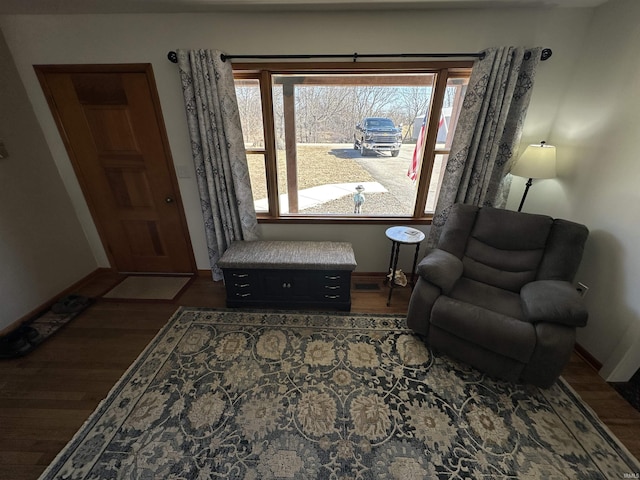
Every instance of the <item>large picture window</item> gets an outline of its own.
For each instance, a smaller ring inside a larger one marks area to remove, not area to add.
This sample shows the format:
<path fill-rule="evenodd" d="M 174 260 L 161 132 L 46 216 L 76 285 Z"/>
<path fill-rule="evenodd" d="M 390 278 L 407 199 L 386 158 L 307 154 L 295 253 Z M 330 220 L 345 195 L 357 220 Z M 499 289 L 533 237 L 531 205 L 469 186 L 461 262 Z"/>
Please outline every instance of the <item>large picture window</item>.
<path fill-rule="evenodd" d="M 429 221 L 434 210 L 452 139 L 471 70 L 470 62 L 406 63 L 344 65 L 340 64 L 234 64 L 237 96 L 256 210 L 260 221 L 390 221 L 394 219 Z"/>

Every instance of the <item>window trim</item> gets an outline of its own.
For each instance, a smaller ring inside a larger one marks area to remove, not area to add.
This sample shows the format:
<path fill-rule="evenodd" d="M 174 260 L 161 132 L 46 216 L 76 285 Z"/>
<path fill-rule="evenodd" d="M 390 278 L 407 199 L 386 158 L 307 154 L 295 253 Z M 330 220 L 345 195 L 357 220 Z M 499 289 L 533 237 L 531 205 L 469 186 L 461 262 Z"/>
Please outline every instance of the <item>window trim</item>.
<path fill-rule="evenodd" d="M 438 132 L 438 122 L 432 119 L 439 119 L 449 77 L 469 78 L 474 61 L 440 61 L 402 62 L 360 62 L 356 64 L 343 62 L 318 62 L 232 63 L 235 79 L 258 79 L 260 87 L 263 121 L 264 149 L 247 149 L 247 154 L 264 154 L 267 193 L 269 212 L 258 212 L 257 217 L 259 223 L 303 224 L 431 224 L 434 215 L 424 212 L 429 191 L 429 187 L 436 156 L 449 154 L 449 150 L 436 148 L 436 140 Z M 277 158 L 273 110 L 272 79 L 274 75 L 284 75 L 293 73 L 354 74 L 367 74 L 430 73 L 435 75 L 435 82 L 431 102 L 430 114 L 421 163 L 420 175 L 417 181 L 416 199 L 412 216 L 348 215 L 303 215 L 299 214 L 281 215 L 279 210 L 277 168 Z"/>

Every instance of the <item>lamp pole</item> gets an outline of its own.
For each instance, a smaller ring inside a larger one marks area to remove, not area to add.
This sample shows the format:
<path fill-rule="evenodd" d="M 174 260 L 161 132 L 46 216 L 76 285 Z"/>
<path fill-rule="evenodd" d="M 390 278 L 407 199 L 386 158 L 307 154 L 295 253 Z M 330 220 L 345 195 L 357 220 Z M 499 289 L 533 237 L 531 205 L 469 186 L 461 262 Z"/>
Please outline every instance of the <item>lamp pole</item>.
<path fill-rule="evenodd" d="M 518 210 L 518 212 L 521 212 L 522 208 L 524 203 L 529 189 L 532 185 L 532 178 L 529 178 L 527 182 L 526 183 L 526 187 L 524 191 L 523 196 L 520 203 Z"/>

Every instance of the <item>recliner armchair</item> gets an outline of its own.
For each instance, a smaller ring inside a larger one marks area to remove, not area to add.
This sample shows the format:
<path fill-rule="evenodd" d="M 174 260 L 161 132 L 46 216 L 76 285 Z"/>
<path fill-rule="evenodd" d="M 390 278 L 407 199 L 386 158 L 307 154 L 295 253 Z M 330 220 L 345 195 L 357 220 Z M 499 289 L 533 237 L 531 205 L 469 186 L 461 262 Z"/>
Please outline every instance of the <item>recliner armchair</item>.
<path fill-rule="evenodd" d="M 452 207 L 436 248 L 429 250 L 416 269 L 419 277 L 411 296 L 407 319 L 408 326 L 423 336 L 429 345 L 492 376 L 518 383 L 528 383 L 547 388 L 555 382 L 568 362 L 575 343 L 576 327 L 586 326 L 588 314 L 579 295 L 571 283 L 579 266 L 589 230 L 583 225 L 542 215 L 529 214 L 493 208 L 457 204 Z"/>

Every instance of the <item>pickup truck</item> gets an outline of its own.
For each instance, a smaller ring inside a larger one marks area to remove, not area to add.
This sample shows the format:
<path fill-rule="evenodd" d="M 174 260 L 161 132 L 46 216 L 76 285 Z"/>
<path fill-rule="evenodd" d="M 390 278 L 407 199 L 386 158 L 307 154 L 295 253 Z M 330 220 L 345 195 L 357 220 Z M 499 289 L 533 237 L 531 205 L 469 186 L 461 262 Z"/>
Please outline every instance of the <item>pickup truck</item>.
<path fill-rule="evenodd" d="M 361 156 L 366 156 L 373 152 L 384 151 L 390 152 L 393 157 L 398 156 L 402 140 L 402 135 L 400 129 L 396 127 L 391 119 L 380 117 L 367 117 L 357 124 L 354 135 L 354 150 L 360 150 Z"/>

